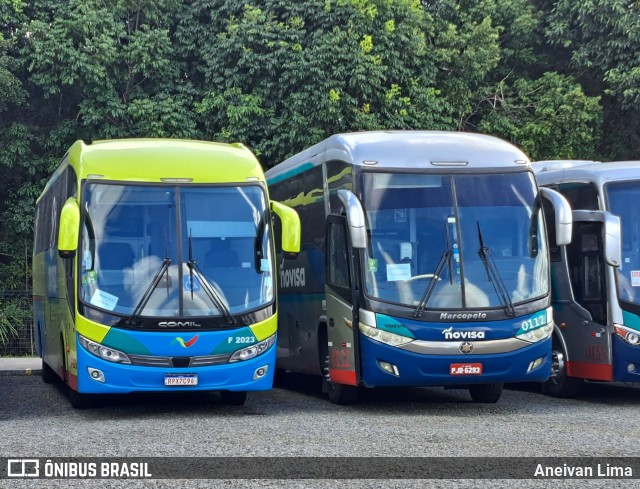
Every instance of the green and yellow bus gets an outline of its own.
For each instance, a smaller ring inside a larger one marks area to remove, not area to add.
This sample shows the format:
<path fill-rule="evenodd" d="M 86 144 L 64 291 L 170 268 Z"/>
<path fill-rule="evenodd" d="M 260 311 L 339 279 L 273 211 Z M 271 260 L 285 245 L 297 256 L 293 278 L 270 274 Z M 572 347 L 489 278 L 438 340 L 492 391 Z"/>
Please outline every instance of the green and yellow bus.
<path fill-rule="evenodd" d="M 203 390 L 220 391 L 222 402 L 242 405 L 248 391 L 271 389 L 273 381 L 277 320 L 275 257 L 272 232 L 272 212 L 282 221 L 282 250 L 293 257 L 300 247 L 300 224 L 295 210 L 269 199 L 264 174 L 255 156 L 244 145 L 165 139 L 130 139 L 73 143 L 37 201 L 33 258 L 34 323 L 38 353 L 42 358 L 42 377 L 47 384 L 60 377 L 67 385 L 73 407 L 90 406 L 95 394 L 177 390 L 184 391 Z"/>

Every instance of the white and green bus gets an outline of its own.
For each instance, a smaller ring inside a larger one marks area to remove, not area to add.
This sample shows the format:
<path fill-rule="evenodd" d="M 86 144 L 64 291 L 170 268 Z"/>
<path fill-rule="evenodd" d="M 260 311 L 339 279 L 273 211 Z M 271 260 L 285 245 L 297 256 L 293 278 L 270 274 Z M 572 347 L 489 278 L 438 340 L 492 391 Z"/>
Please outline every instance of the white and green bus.
<path fill-rule="evenodd" d="M 78 408 L 91 403 L 94 394 L 125 393 L 140 391 L 220 391 L 224 403 L 243 404 L 247 391 L 270 389 L 273 381 L 277 318 L 275 261 L 272 234 L 272 213 L 279 214 L 282 224 L 282 246 L 285 253 L 295 254 L 299 248 L 299 221 L 294 210 L 269 199 L 263 172 L 254 155 L 242 145 L 162 139 L 132 139 L 73 143 L 37 201 L 33 258 L 34 321 L 38 351 L 42 358 L 42 376 L 46 383 L 60 378 L 68 385 L 71 403 Z"/>
<path fill-rule="evenodd" d="M 572 208 L 574 225 L 571 243 L 565 246 L 554 246 L 552 250 L 551 271 L 553 280 L 552 299 L 557 326 L 553 336 L 553 365 L 551 377 L 545 385 L 546 392 L 557 397 L 573 397 L 580 393 L 585 381 L 640 383 L 640 161 L 599 162 L 568 160 L 534 162 L 534 166 L 539 184 L 557 191 L 567 199 Z M 551 243 L 555 233 L 551 230 Z"/>

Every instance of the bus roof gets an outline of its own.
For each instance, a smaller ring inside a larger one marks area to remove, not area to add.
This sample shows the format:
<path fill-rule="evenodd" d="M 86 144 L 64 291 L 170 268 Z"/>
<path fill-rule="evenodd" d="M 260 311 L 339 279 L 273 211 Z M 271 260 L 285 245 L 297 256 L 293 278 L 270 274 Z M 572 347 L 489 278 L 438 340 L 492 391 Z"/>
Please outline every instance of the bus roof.
<path fill-rule="evenodd" d="M 313 157 L 326 151 L 326 159 L 339 159 L 357 166 L 368 166 L 378 168 L 405 168 L 440 169 L 448 167 L 485 168 L 528 167 L 529 159 L 523 152 L 511 144 L 492 136 L 472 133 L 437 131 L 369 131 L 334 135 L 275 166 L 266 173 L 269 181 L 285 178 L 298 166 L 317 165 L 319 161 L 312 162 Z"/>
<path fill-rule="evenodd" d="M 87 144 L 82 141 L 76 141 L 68 151 L 68 159 L 80 178 L 100 178 L 106 180 L 115 180 L 149 182 L 158 182 L 168 179 L 190 179 L 194 183 L 223 183 L 253 181 L 264 181 L 264 174 L 258 161 L 251 151 L 241 144 L 237 143 L 231 144 L 189 140 L 167 139 L 122 139 L 120 140 L 102 140 Z"/>
<path fill-rule="evenodd" d="M 554 184 L 560 184 L 564 182 L 592 182 L 601 188 L 605 183 L 613 181 L 636 180 L 640 179 L 640 161 L 627 161 L 605 162 L 578 160 L 557 160 L 551 165 L 544 161 L 531 163 L 536 174 L 536 178 L 539 184 L 543 185 Z"/>

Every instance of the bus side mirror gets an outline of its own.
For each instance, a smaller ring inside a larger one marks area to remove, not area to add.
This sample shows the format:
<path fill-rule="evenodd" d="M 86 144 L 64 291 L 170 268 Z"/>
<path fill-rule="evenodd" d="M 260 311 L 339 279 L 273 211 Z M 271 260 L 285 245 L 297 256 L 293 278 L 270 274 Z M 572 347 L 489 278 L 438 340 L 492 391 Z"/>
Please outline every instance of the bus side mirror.
<path fill-rule="evenodd" d="M 279 216 L 282 224 L 282 235 L 281 237 L 283 254 L 284 258 L 295 259 L 300 251 L 301 241 L 301 226 L 299 216 L 295 210 L 285 205 L 275 201 L 270 201 L 270 209 Z"/>
<path fill-rule="evenodd" d="M 549 188 L 544 187 L 540 187 L 539 190 L 542 196 L 550 202 L 554 208 L 555 214 L 556 242 L 556 246 L 564 246 L 571 243 L 572 233 L 572 225 L 573 221 L 571 208 L 567 200 L 559 193 Z"/>
<path fill-rule="evenodd" d="M 610 265 L 616 267 L 620 267 L 622 262 L 621 239 L 621 224 L 619 216 L 617 216 L 605 211 L 604 214 L 604 243 L 605 261 Z"/>
<path fill-rule="evenodd" d="M 621 239 L 621 222 L 619 217 L 614 215 L 607 211 L 593 211 L 579 210 L 573 212 L 573 217 L 575 221 L 586 222 L 599 222 L 603 224 L 604 259 L 608 264 L 615 267 L 619 267 L 622 262 Z"/>
<path fill-rule="evenodd" d="M 58 253 L 61 258 L 73 258 L 77 250 L 79 234 L 80 220 L 80 210 L 77 201 L 71 196 L 65 203 L 60 214 L 60 218 L 58 238 Z"/>
<path fill-rule="evenodd" d="M 338 192 L 338 196 L 346 211 L 347 222 L 349 230 L 352 248 L 364 249 L 367 245 L 367 238 L 365 220 L 365 215 L 361 204 L 357 197 L 351 191 L 344 189 L 340 189 Z"/>

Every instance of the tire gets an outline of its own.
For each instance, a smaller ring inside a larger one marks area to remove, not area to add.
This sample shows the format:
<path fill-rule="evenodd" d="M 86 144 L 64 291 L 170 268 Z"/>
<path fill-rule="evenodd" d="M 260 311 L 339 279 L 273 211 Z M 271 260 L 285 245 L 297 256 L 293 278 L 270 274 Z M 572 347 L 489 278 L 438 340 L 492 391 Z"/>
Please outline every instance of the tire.
<path fill-rule="evenodd" d="M 558 342 L 554 341 L 553 345 L 551 374 L 549 378 L 543 385 L 543 391 L 550 396 L 560 398 L 570 398 L 577 397 L 582 391 L 584 384 L 583 380 L 576 378 L 567 376 L 566 371 L 564 351 Z"/>
<path fill-rule="evenodd" d="M 340 405 L 352 405 L 358 402 L 358 387 L 349 385 L 340 384 L 329 382 L 328 398 L 333 404 Z"/>
<path fill-rule="evenodd" d="M 323 374 L 323 391 L 327 391 L 329 399 L 333 404 L 342 405 L 351 405 L 357 403 L 358 397 L 358 387 L 354 386 L 335 383 L 330 380 L 329 367 L 329 357 L 327 349 L 327 346 L 324 346 L 325 353 L 324 357 Z"/>
<path fill-rule="evenodd" d="M 65 351 L 64 342 L 61 336 L 63 368 L 64 376 L 63 380 L 66 386 L 67 396 L 71 405 L 75 409 L 84 409 L 92 407 L 95 405 L 95 395 L 83 394 L 71 388 L 68 383 L 68 375 Z"/>
<path fill-rule="evenodd" d="M 239 406 L 244 405 L 247 397 L 247 391 L 220 391 L 220 396 L 222 404 L 229 405 L 234 405 Z"/>
<path fill-rule="evenodd" d="M 56 382 L 59 378 L 55 371 L 43 360 L 42 361 L 41 378 L 45 384 L 52 384 Z"/>
<path fill-rule="evenodd" d="M 472 400 L 477 403 L 496 403 L 500 398 L 502 394 L 503 390 L 503 386 L 502 382 L 497 384 L 493 384 L 475 385 L 470 387 L 469 390 Z"/>
<path fill-rule="evenodd" d="M 85 409 L 90 408 L 95 406 L 95 402 L 96 398 L 95 395 L 87 394 L 82 394 L 68 387 L 68 396 L 71 406 L 75 409 Z"/>
<path fill-rule="evenodd" d="M 278 386 L 285 385 L 286 383 L 287 376 L 286 375 L 286 370 L 284 369 L 276 368 L 274 372 L 274 379 L 273 384 L 274 386 Z"/>

